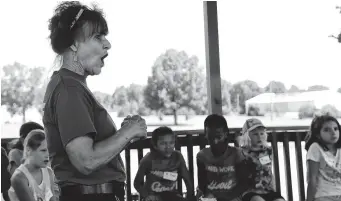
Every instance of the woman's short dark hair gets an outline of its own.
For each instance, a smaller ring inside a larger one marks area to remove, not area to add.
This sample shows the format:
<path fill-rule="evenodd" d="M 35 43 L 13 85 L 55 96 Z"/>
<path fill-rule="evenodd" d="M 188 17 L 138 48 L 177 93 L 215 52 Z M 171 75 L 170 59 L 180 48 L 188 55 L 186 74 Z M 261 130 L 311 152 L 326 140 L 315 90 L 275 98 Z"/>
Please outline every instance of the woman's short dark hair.
<path fill-rule="evenodd" d="M 93 9 L 90 8 L 82 4 L 78 1 L 64 1 L 59 4 L 56 8 L 53 16 L 49 21 L 49 25 L 51 45 L 54 52 L 58 54 L 62 54 L 65 50 L 71 46 L 80 34 L 82 34 L 84 39 L 91 36 L 96 33 L 99 33 L 104 35 L 108 35 L 108 29 L 106 20 L 105 20 L 103 12 L 97 6 L 93 5 Z M 89 33 L 85 33 L 83 29 L 85 24 L 89 25 Z M 75 20 L 81 9 L 83 9 L 83 11 L 78 19 L 79 20 Z M 71 28 L 71 26 L 74 22 L 74 24 Z"/>
<path fill-rule="evenodd" d="M 40 145 L 41 147 L 42 142 L 46 139 L 45 132 L 43 130 L 39 129 L 34 129 L 36 130 L 32 130 L 28 135 L 25 140 L 25 142 L 24 144 L 29 148 L 33 150 L 36 150 Z"/>
<path fill-rule="evenodd" d="M 315 142 L 319 144 L 326 152 L 328 149 L 324 142 L 322 140 L 320 136 L 321 130 L 324 124 L 325 123 L 331 121 L 335 122 L 337 124 L 339 132 L 341 131 L 341 127 L 340 124 L 335 117 L 327 115 L 323 115 L 319 116 L 316 116 L 312 121 L 308 135 L 306 137 L 305 142 L 306 140 L 305 148 L 308 152 L 310 146 Z M 341 148 L 341 136 L 339 136 L 339 138 L 337 142 L 336 141 L 336 146 L 337 148 Z"/>
<path fill-rule="evenodd" d="M 44 130 L 44 127 L 41 125 L 35 122 L 27 122 L 23 124 L 22 125 L 19 130 L 19 132 L 20 138 L 25 139 L 28 134 L 33 130 L 38 129 Z M 23 150 L 23 145 L 21 141 L 19 139 L 14 146 L 13 147 L 13 148 L 21 150 Z"/>

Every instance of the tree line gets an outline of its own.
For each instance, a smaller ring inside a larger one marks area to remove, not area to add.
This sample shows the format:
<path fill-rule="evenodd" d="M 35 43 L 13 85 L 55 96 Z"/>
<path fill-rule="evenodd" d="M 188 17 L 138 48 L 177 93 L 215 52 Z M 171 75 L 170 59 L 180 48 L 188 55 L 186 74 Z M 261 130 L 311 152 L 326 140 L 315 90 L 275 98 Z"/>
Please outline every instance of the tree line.
<path fill-rule="evenodd" d="M 173 115 L 175 125 L 177 125 L 177 115 L 204 115 L 208 113 L 208 104 L 206 82 L 206 77 L 203 67 L 199 66 L 199 61 L 197 57 L 188 55 L 185 51 L 179 51 L 170 49 L 158 56 L 154 64 L 151 68 L 151 74 L 148 78 L 145 86 L 134 84 L 127 86 L 120 86 L 116 88 L 113 94 L 108 94 L 96 91 L 94 93 L 95 96 L 102 105 L 110 111 L 115 111 L 121 117 L 131 114 L 139 114 L 144 116 L 151 115 L 157 115 L 160 119 L 164 115 Z M 1 91 L 1 95 L 2 105 L 6 105 L 7 109 L 10 114 L 22 114 L 24 123 L 26 110 L 30 108 L 35 108 L 42 113 L 43 99 L 46 87 L 43 83 L 44 68 L 40 67 L 36 67 L 30 68 L 22 64 L 16 62 L 11 65 L 7 65 L 2 68 Z M 280 93 L 309 91 L 324 90 L 328 89 L 328 87 L 321 85 L 310 86 L 307 90 L 301 89 L 294 85 L 287 89 L 283 83 L 279 81 L 272 81 L 264 88 L 260 87 L 255 81 L 249 80 L 241 81 L 233 84 L 223 79 L 221 81 L 223 114 L 226 115 L 232 112 L 241 114 L 245 114 L 245 101 L 258 95 L 265 92 Z M 338 90 L 341 94 L 341 86 Z"/>

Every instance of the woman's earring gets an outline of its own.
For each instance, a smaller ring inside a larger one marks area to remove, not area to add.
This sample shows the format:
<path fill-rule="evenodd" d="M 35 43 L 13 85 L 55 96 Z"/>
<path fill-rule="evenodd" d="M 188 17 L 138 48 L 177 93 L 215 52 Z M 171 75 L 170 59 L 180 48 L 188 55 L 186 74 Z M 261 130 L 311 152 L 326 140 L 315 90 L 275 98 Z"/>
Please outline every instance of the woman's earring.
<path fill-rule="evenodd" d="M 76 52 L 77 50 L 78 49 L 74 46 L 76 45 L 71 45 L 70 47 L 72 51 Z"/>
<path fill-rule="evenodd" d="M 77 54 L 76 56 L 77 48 L 76 49 L 75 45 L 71 45 L 70 47 L 73 52 L 73 61 L 75 61 L 76 63 L 77 59 Z"/>
<path fill-rule="evenodd" d="M 76 52 L 73 52 L 73 61 L 76 62 L 77 62 L 77 57 Z"/>

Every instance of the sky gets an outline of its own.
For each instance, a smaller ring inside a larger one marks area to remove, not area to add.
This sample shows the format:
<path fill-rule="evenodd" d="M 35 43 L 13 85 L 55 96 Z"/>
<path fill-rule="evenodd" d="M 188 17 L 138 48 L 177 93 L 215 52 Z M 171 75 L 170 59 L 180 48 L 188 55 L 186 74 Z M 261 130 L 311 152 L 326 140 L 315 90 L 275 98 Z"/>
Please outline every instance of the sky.
<path fill-rule="evenodd" d="M 262 88 L 272 80 L 283 81 L 288 89 L 293 83 L 301 88 L 306 88 L 311 85 L 320 84 L 336 89 L 341 87 L 340 73 L 341 69 L 341 44 L 328 35 L 336 35 L 341 32 L 341 15 L 336 8 L 337 5 L 341 6 L 341 0 L 284 0 L 280 1 L 264 0 L 231 0 L 229 1 L 218 1 L 218 11 L 221 77 L 232 83 L 247 79 L 255 80 Z M 109 28 L 109 33 L 107 37 L 112 46 L 105 61 L 105 65 L 100 75 L 87 78 L 90 90 L 108 93 L 113 93 L 116 87 L 133 83 L 145 85 L 147 81 L 147 77 L 151 75 L 151 68 L 157 57 L 170 48 L 186 51 L 190 55 L 198 56 L 200 66 L 205 67 L 205 38 L 204 31 L 203 2 L 197 0 L 175 1 L 120 1 L 98 0 L 97 5 L 104 10 Z M 48 80 L 49 74 L 54 70 L 53 63 L 56 56 L 50 46 L 48 26 L 48 20 L 52 17 L 57 1 L 23 1 L 13 0 L 1 2 L 0 20 L 2 28 L 0 35 L 0 67 L 16 62 L 32 67 L 39 66 L 45 67 L 47 72 L 43 79 Z M 82 1 L 89 5 L 91 1 Z"/>

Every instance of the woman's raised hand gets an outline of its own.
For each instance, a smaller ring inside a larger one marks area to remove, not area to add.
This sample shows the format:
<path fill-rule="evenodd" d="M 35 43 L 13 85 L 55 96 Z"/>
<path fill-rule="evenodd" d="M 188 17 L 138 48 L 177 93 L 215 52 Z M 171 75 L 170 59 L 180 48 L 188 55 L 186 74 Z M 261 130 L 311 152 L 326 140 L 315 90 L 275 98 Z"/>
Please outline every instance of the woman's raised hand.
<path fill-rule="evenodd" d="M 121 126 L 128 129 L 130 132 L 133 138 L 143 138 L 147 137 L 147 126 L 145 121 L 142 117 L 138 115 L 133 115 L 135 116 L 127 116 L 122 123 Z"/>

